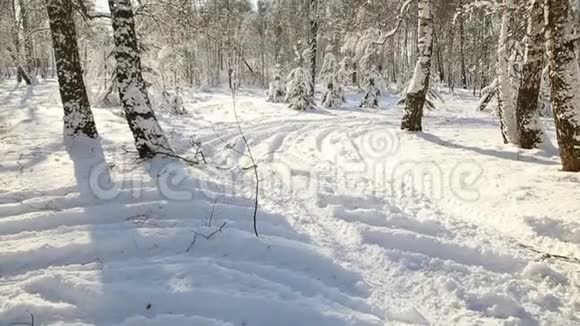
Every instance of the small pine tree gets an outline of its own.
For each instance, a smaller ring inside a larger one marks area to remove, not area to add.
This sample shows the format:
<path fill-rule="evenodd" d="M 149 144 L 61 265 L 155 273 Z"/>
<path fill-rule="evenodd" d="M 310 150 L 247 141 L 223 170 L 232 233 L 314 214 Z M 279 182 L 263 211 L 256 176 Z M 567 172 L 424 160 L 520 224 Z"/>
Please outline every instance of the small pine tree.
<path fill-rule="evenodd" d="M 425 95 L 425 100 L 424 107 L 429 110 L 433 110 L 437 108 L 435 104 L 436 100 L 441 103 L 445 103 L 441 95 L 438 90 L 434 87 L 430 87 L 427 91 Z M 405 104 L 408 92 L 410 86 L 412 81 L 409 81 L 405 87 L 400 94 L 400 98 L 397 104 Z M 430 76 L 430 85 L 436 84 L 435 76 Z M 487 89 L 482 90 L 482 95 L 484 91 L 486 92 L 490 92 L 495 90 L 488 88 L 491 87 L 496 87 L 493 85 L 485 88 Z M 483 104 L 480 99 L 480 108 Z M 482 111 L 485 109 L 479 109 Z M 487 106 L 487 104 L 483 107 Z"/>
<path fill-rule="evenodd" d="M 283 82 L 281 73 L 281 69 L 279 64 L 277 64 L 274 71 L 273 75 L 273 79 L 269 86 L 268 97 L 267 102 L 278 103 L 283 102 L 286 95 L 286 93 Z"/>
<path fill-rule="evenodd" d="M 176 92 L 174 96 L 165 89 L 163 91 L 161 95 L 162 97 L 161 109 L 167 111 L 171 114 L 178 115 L 182 115 L 188 113 L 184 107 L 183 103 L 183 99 L 180 93 L 180 87 L 176 87 Z"/>
<path fill-rule="evenodd" d="M 320 72 L 320 79 L 324 82 L 326 86 L 326 90 L 323 96 L 322 102 L 322 106 L 326 108 L 333 109 L 339 108 L 344 101 L 344 95 L 342 87 L 339 81 L 336 59 L 334 55 L 330 52 L 325 55 L 324 62 L 322 68 Z"/>
<path fill-rule="evenodd" d="M 310 73 L 305 69 L 299 66 L 290 72 L 287 78 L 286 102 L 288 102 L 291 109 L 302 111 L 311 109 L 315 109 L 314 97 L 310 92 L 312 83 Z"/>
<path fill-rule="evenodd" d="M 183 104 L 183 99 L 181 95 L 181 91 L 180 87 L 176 87 L 176 93 L 172 100 L 172 112 L 177 115 L 183 115 L 187 113 L 187 112 Z"/>
<path fill-rule="evenodd" d="M 334 75 L 337 71 L 337 64 L 335 56 L 332 53 L 328 52 L 327 54 L 326 52 L 324 59 L 323 64 L 320 71 L 319 77 L 324 80 L 325 79 L 332 75 Z"/>
<path fill-rule="evenodd" d="M 341 107 L 344 102 L 344 98 L 342 89 L 336 78 L 331 78 L 331 80 L 327 81 L 327 89 L 323 97 L 322 102 L 322 106 L 329 109 L 336 109 Z"/>
<path fill-rule="evenodd" d="M 167 111 L 171 111 L 171 104 L 172 100 L 171 95 L 164 87 L 164 89 L 161 94 L 162 99 L 161 102 L 160 108 L 163 110 Z"/>
<path fill-rule="evenodd" d="M 379 78 L 379 74 L 373 66 L 372 68 L 368 70 L 365 77 L 362 85 L 365 90 L 365 94 L 359 107 L 366 108 L 378 108 L 378 100 L 381 95 L 381 91 L 378 86 Z"/>
<path fill-rule="evenodd" d="M 350 57 L 346 56 L 340 61 L 339 66 L 337 73 L 338 77 L 337 79 L 341 84 L 346 86 L 350 84 L 352 80 L 352 73 L 353 73 L 351 68 L 352 64 Z"/>

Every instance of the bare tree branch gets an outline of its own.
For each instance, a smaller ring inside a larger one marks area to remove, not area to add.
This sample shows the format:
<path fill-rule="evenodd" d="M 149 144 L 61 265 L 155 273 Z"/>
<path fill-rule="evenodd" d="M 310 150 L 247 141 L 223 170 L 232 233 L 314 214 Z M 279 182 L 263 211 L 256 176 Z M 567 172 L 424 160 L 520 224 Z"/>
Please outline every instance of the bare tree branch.
<path fill-rule="evenodd" d="M 193 232 L 193 238 L 189 246 L 186 250 L 186 252 L 188 252 L 192 249 L 195 244 L 197 240 L 198 235 L 199 236 L 207 240 L 209 240 L 215 235 L 218 233 L 222 232 L 223 228 L 225 227 L 227 222 L 224 222 L 220 227 L 211 233 L 207 235 L 200 233 L 196 231 Z"/>
<path fill-rule="evenodd" d="M 539 260 L 542 261 L 553 259 L 576 264 L 580 264 L 580 259 L 573 257 L 550 253 L 542 251 L 525 244 L 519 243 L 518 245 L 522 248 L 526 249 L 532 252 L 540 255 Z"/>
<path fill-rule="evenodd" d="M 401 7 L 399 16 L 397 17 L 397 21 L 395 27 L 390 31 L 387 34 L 381 35 L 377 41 L 373 41 L 373 43 L 379 45 L 383 45 L 386 41 L 389 38 L 395 35 L 398 31 L 403 21 L 409 10 L 410 4 L 415 0 L 406 0 Z"/>
<path fill-rule="evenodd" d="M 251 150 L 251 148 L 243 131 L 241 126 L 237 112 L 236 105 L 236 86 L 232 84 L 231 91 L 233 105 L 233 109 L 234 115 L 239 132 L 246 146 L 247 152 L 252 164 L 249 169 L 253 168 L 255 176 L 255 196 L 253 218 L 253 227 L 255 235 L 259 238 L 259 234 L 257 228 L 257 217 L 259 194 L 259 187 L 260 181 L 258 173 L 258 167 Z"/>
<path fill-rule="evenodd" d="M 10 324 L 12 325 L 24 325 L 35 326 L 35 318 L 33 314 L 34 313 L 29 312 L 29 313 L 31 317 L 31 322 L 16 322 Z"/>

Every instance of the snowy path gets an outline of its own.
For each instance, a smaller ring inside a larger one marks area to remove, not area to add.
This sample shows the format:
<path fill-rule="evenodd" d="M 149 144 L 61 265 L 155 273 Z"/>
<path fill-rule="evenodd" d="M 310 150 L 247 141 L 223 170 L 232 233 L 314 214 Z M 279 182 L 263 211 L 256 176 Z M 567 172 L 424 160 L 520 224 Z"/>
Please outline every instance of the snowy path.
<path fill-rule="evenodd" d="M 432 157 L 424 160 L 415 152 L 427 152 L 429 143 L 398 131 L 400 116 L 397 111 L 382 112 L 345 110 L 336 112 L 302 113 L 287 112 L 283 106 L 241 99 L 239 105 L 245 118 L 243 126 L 256 156 L 266 155 L 261 166 L 262 174 L 274 180 L 263 185 L 267 206 L 292 218 L 294 225 L 311 235 L 321 246 L 333 249 L 333 256 L 364 275 L 366 283 L 372 284 L 371 302 L 386 310 L 387 318 L 421 324 L 423 318 L 437 324 L 471 324 L 478 320 L 498 321 L 508 319 L 530 325 L 545 322 L 561 322 L 562 314 L 573 320 L 579 283 L 571 287 L 560 287 L 569 281 L 542 263 L 532 262 L 536 256 L 521 249 L 516 241 L 541 247 L 543 243 L 534 236 L 528 237 L 515 220 L 515 232 L 498 233 L 494 226 L 503 221 L 481 221 L 478 226 L 471 218 L 444 212 L 445 205 L 437 205 L 432 202 L 459 202 L 489 211 L 489 203 L 469 198 L 483 189 L 480 182 L 467 189 L 454 188 L 454 170 L 482 173 L 464 153 L 445 153 L 449 158 Z M 216 137 L 210 133 L 202 141 L 210 148 L 233 144 L 238 135 L 230 124 L 214 132 L 225 136 Z M 460 116 L 456 132 L 462 129 L 461 120 L 477 124 L 487 135 L 497 130 L 490 118 L 480 115 L 478 120 Z M 222 107 L 212 106 L 213 112 L 232 108 L 226 96 Z M 435 124 L 448 124 L 452 117 L 434 117 Z M 400 176 L 410 172 L 420 179 L 412 183 Z M 218 155 L 218 162 L 229 162 L 232 152 Z M 427 185 L 421 183 L 422 172 L 441 179 L 426 180 Z M 239 155 L 237 165 L 248 166 L 247 159 Z M 578 255 L 578 246 L 560 244 Z M 202 106 L 192 113 L 201 115 L 208 107 Z M 531 155 L 530 160 L 544 160 L 542 155 Z M 554 173 L 558 167 L 551 156 Z M 504 155 L 510 155 L 513 149 L 507 148 Z M 530 154 L 521 154 L 524 163 Z M 244 192 L 251 194 L 251 183 Z M 446 166 L 447 161 L 455 161 L 453 166 Z M 215 114 L 228 117 L 223 111 Z M 575 266 L 564 266 L 574 271 Z M 439 148 L 430 148 L 431 154 Z"/>
<path fill-rule="evenodd" d="M 104 148 L 91 144 L 72 149 L 60 144 L 60 114 L 53 82 L 30 91 L 2 85 L 1 109 L 3 156 L 0 167 L 0 283 L 0 325 L 28 321 L 30 311 L 41 324 L 156 325 L 367 325 L 399 324 L 462 325 L 576 325 L 580 307 L 578 266 L 555 261 L 535 262 L 536 255 L 518 246 L 518 242 L 548 251 L 580 257 L 577 214 L 580 202 L 562 198 L 580 198 L 577 176 L 558 172 L 557 158 L 543 152 L 519 153 L 516 149 L 500 146 L 496 126 L 487 115 L 471 113 L 472 99 L 466 96 L 451 97 L 443 110 L 429 114 L 426 133 L 418 136 L 398 132 L 399 110 L 392 106 L 394 98 L 385 99 L 385 111 L 347 110 L 299 114 L 265 102 L 260 96 L 244 92 L 237 100 L 244 131 L 257 158 L 261 177 L 260 239 L 253 236 L 251 221 L 254 185 L 245 151 L 238 135 L 228 94 L 209 94 L 200 103 L 185 99 L 190 115 L 177 118 L 162 114 L 162 122 L 176 148 L 191 156 L 191 138 L 202 142 L 209 165 L 195 170 L 161 160 L 146 169 L 122 150 L 131 148 L 131 139 L 123 120 L 108 109 L 94 109 Z M 97 199 L 87 189 L 88 172 L 106 159 L 113 180 L 124 183 L 110 200 Z M 191 200 L 174 200 L 157 185 L 180 173 L 187 176 L 172 191 L 186 191 Z M 224 229 L 209 240 L 199 238 L 188 253 L 193 231 L 210 234 L 226 221 Z"/>
<path fill-rule="evenodd" d="M 70 318 L 108 324 L 126 321 L 126 316 L 155 316 L 159 311 L 178 316 L 156 317 L 160 325 L 181 318 L 184 325 L 199 319 L 191 314 L 234 322 L 263 325 L 292 323 L 293 316 L 300 315 L 318 325 L 343 325 L 345 316 L 359 324 L 377 324 L 361 321 L 370 318 L 354 311 L 370 311 L 360 296 L 366 293 L 353 285 L 357 278 L 317 253 L 303 237 L 289 231 L 280 216 L 270 215 L 261 226 L 267 236 L 266 242 L 255 239 L 250 231 L 245 229 L 243 221 L 228 219 L 227 242 L 198 240 L 191 254 L 184 253 L 192 237 L 191 230 L 208 233 L 210 229 L 198 226 L 205 221 L 189 216 L 189 212 L 199 212 L 212 205 L 207 202 L 175 204 L 153 199 L 143 202 L 83 205 L 72 200 L 76 194 L 32 198 L 31 202 L 45 205 L 46 210 L 25 208 L 27 213 L 0 218 L 2 251 L 0 255 L 2 279 L 0 290 L 10 301 L 3 303 L 5 320 L 16 319 L 24 306 L 39 318 Z M 214 207 L 219 213 L 234 217 L 250 208 L 234 203 Z M 261 314 L 258 308 L 266 304 L 277 315 Z M 0 210 L 14 214 L 11 204 L 4 204 Z M 145 224 L 138 228 L 133 224 L 146 216 Z M 291 257 L 301 257 L 290 264 L 285 260 Z M 221 305 L 237 306 L 235 310 L 225 308 Z M 134 324 L 145 322 L 136 317 Z M 150 302 L 154 307 L 145 309 Z"/>

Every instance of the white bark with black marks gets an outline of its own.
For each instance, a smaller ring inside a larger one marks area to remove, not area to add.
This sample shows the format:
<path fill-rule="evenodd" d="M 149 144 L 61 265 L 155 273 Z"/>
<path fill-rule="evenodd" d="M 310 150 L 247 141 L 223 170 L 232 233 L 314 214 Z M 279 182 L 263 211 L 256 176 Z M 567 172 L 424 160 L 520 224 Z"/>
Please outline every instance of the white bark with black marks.
<path fill-rule="evenodd" d="M 96 138 L 98 134 L 88 98 L 82 73 L 82 69 L 79 56 L 75 24 L 73 16 L 73 7 L 71 2 L 67 0 L 46 0 L 46 7 L 50 22 L 50 26 L 56 63 L 60 94 L 64 110 L 64 135 L 68 136 L 81 135 L 85 135 L 91 138 Z"/>
<path fill-rule="evenodd" d="M 172 153 L 170 146 L 157 120 L 150 101 L 142 74 L 142 68 L 135 29 L 131 0 L 109 0 L 109 5 L 114 33 L 115 49 L 115 56 L 117 63 L 116 73 L 120 97 L 123 105 L 126 119 L 133 134 L 137 150 L 141 158 L 150 158 L 157 154 Z"/>
<path fill-rule="evenodd" d="M 311 87 L 310 91 L 312 95 L 314 95 L 316 80 L 316 73 L 317 51 L 317 41 L 319 20 L 318 13 L 318 0 L 310 0 L 310 27 L 309 50 L 310 67 L 311 83 Z"/>
<path fill-rule="evenodd" d="M 432 0 L 419 0 L 418 9 L 418 47 L 417 60 L 413 77 L 409 86 L 405 101 L 405 107 L 401 127 L 402 130 L 413 131 L 422 131 L 422 121 L 423 113 L 427 92 L 429 88 L 432 55 L 433 37 L 432 4 Z"/>
<path fill-rule="evenodd" d="M 539 107 L 538 102 L 542 77 L 543 64 L 544 44 L 543 28 L 544 14 L 541 0 L 530 0 L 528 7 L 529 15 L 527 25 L 527 33 L 521 81 L 517 96 L 516 109 L 516 120 L 518 128 L 519 146 L 525 149 L 539 148 L 543 141 L 543 134 L 542 127 L 539 115 Z"/>
<path fill-rule="evenodd" d="M 509 37 L 509 26 L 511 18 L 510 8 L 512 4 L 512 0 L 504 0 L 501 19 L 500 32 L 498 44 L 498 59 L 496 68 L 496 72 L 498 80 L 498 114 L 500 122 L 502 136 L 504 143 L 512 143 L 519 144 L 517 129 L 517 124 L 515 114 L 515 98 L 509 75 L 510 65 L 508 45 Z"/>
<path fill-rule="evenodd" d="M 552 104 L 563 171 L 580 172 L 580 97 L 579 93 L 580 85 L 580 68 L 576 59 L 574 42 L 569 40 L 573 26 L 569 0 L 545 0 L 545 33 L 549 72 L 551 86 Z"/>

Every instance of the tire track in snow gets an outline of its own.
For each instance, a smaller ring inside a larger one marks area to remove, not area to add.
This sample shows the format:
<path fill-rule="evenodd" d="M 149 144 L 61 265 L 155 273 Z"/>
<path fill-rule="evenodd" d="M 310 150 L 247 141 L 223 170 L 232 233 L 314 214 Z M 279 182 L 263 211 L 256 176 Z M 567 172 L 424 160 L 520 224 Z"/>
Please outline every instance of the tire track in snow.
<path fill-rule="evenodd" d="M 335 257 L 364 274 L 366 283 L 374 284 L 370 301 L 382 310 L 386 299 L 389 307 L 408 307 L 409 302 L 422 301 L 441 323 L 449 322 L 448 316 L 437 314 L 437 299 L 422 294 L 420 288 L 431 288 L 435 291 L 441 291 L 441 280 L 431 278 L 436 275 L 461 290 L 463 286 L 473 289 L 481 288 L 480 280 L 484 279 L 498 287 L 505 282 L 528 284 L 520 275 L 528 262 L 527 258 L 516 255 L 517 249 L 506 252 L 495 247 L 496 242 L 502 243 L 501 248 L 513 248 L 513 242 L 496 234 L 487 237 L 493 241 L 482 245 L 473 241 L 475 235 L 481 236 L 488 232 L 466 222 L 454 219 L 438 210 L 425 197 L 402 201 L 395 198 L 375 198 L 354 194 L 344 195 L 336 192 L 336 180 L 321 178 L 318 192 L 299 191 L 295 194 L 289 194 L 284 200 L 264 194 L 271 207 L 279 207 L 290 216 L 322 246 L 330 249 Z M 362 137 L 372 128 L 387 127 L 374 124 L 372 119 L 350 117 L 344 118 L 330 118 L 322 123 L 315 120 L 305 121 L 311 126 L 295 126 L 296 131 L 288 133 L 287 129 L 278 137 L 271 137 L 272 132 L 276 132 L 277 122 L 257 121 L 263 127 L 249 132 L 258 141 L 253 145 L 258 148 L 278 148 L 282 138 L 285 150 L 275 158 L 296 170 L 305 172 L 299 176 L 325 175 L 317 170 L 319 163 L 328 159 L 328 155 L 344 155 L 340 148 L 344 144 L 342 140 Z M 515 293 L 504 297 L 514 301 L 528 300 Z M 517 313 L 511 316 L 528 318 L 532 323 L 535 319 L 524 310 L 525 314 Z M 430 218 L 418 217 L 418 213 L 426 210 L 434 213 Z M 466 300 L 467 296 L 453 295 L 454 300 Z M 366 159 L 357 148 L 353 148 L 362 160 Z M 480 299 L 476 296 L 472 296 L 476 302 Z M 319 189 L 332 190 L 325 193 Z M 488 317 L 495 317 L 492 312 Z"/>
<path fill-rule="evenodd" d="M 255 239 L 249 222 L 241 220 L 251 212 L 250 201 L 234 198 L 227 204 L 219 204 L 214 208 L 222 213 L 215 220 L 228 220 L 228 226 L 224 231 L 229 241 L 198 241 L 191 255 L 175 251 L 175 243 L 182 243 L 184 249 L 191 240 L 193 229 L 209 233 L 211 229 L 200 226 L 206 223 L 208 211 L 193 217 L 185 215 L 211 207 L 212 202 L 204 198 L 192 203 L 170 203 L 160 200 L 153 188 L 138 190 L 146 195 L 138 200 L 130 196 L 136 189 L 127 189 L 113 207 L 109 202 L 93 203 L 77 193 L 48 192 L 24 202 L 37 204 L 7 203 L 0 206 L 2 214 L 0 237 L 0 291 L 10 285 L 19 284 L 21 297 L 28 295 L 37 297 L 44 313 L 35 308 L 37 319 L 50 320 L 50 315 L 69 316 L 78 319 L 109 324 L 121 323 L 132 315 L 137 316 L 146 303 L 153 301 L 160 312 L 192 314 L 238 323 L 243 320 L 258 324 L 267 323 L 269 319 L 253 314 L 247 315 L 244 308 L 226 312 L 215 310 L 210 302 L 232 302 L 239 306 L 266 305 L 279 312 L 274 318 L 302 314 L 322 325 L 381 325 L 363 298 L 366 294 L 365 286 L 358 283 L 356 275 L 344 269 L 337 269 L 329 258 L 320 255 L 315 248 L 307 244 L 308 239 L 287 229 L 283 216 L 267 214 L 261 224 L 262 239 Z M 180 291 L 167 290 L 165 274 L 158 271 L 172 269 L 172 278 L 186 283 L 189 275 L 212 277 L 206 282 L 193 278 L 193 284 Z M 125 219 L 130 214 L 147 214 L 155 216 L 150 226 L 137 228 Z M 9 309 L 0 312 L 0 320 L 11 320 L 19 316 L 20 309 Z M 120 309 L 115 303 L 119 297 L 127 297 L 129 304 Z M 330 309 L 338 309 L 348 316 L 320 314 Z M 192 297 L 204 298 L 205 305 L 199 300 L 195 309 L 190 308 Z M 143 275 L 154 275 L 147 286 L 143 287 Z M 165 302 L 177 301 L 189 304 L 165 306 Z M 240 283 L 258 290 L 249 291 L 239 287 Z M 302 257 L 289 264 L 285 257 Z M 115 277 L 96 282 L 104 274 Z M 101 311 L 115 311 L 105 318 Z M 88 305 L 94 306 L 90 310 L 78 309 Z M 138 282 L 131 279 L 134 275 L 140 275 Z M 201 260 L 207 263 L 200 265 L 192 262 Z M 94 292 L 99 286 L 106 290 Z M 97 258 L 103 263 L 91 263 Z"/>

